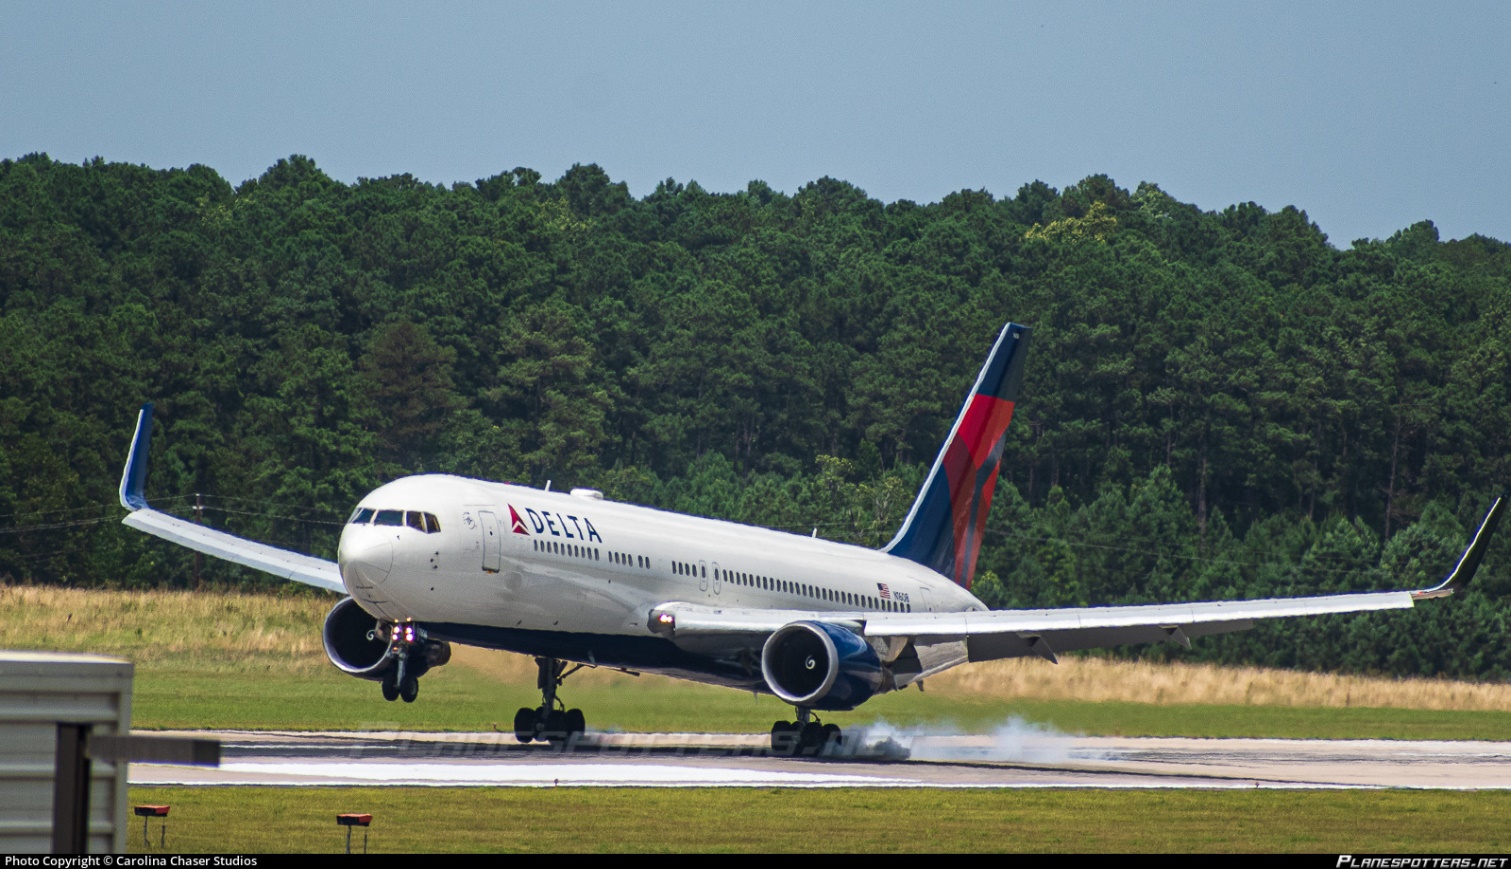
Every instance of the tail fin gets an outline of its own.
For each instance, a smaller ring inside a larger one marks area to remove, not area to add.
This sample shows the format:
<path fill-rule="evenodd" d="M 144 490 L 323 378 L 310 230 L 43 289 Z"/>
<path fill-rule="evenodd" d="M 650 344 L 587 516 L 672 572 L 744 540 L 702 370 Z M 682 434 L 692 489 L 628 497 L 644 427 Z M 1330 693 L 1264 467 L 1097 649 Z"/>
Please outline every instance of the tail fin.
<path fill-rule="evenodd" d="M 924 484 L 899 532 L 882 551 L 923 564 L 968 589 L 973 579 L 984 528 L 998 474 L 1005 434 L 1015 406 L 1031 329 L 1009 322 L 1002 330 Z"/>

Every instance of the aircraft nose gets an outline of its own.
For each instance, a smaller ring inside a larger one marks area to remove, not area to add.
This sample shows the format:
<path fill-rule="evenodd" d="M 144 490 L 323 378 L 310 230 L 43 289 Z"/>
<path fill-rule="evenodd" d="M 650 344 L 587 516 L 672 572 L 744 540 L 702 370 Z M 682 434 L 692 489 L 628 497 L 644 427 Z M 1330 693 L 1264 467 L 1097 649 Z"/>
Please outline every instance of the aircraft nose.
<path fill-rule="evenodd" d="M 387 579 L 391 570 L 393 557 L 391 535 L 368 528 L 349 526 L 342 535 L 337 558 L 340 571 L 348 586 L 358 585 L 373 586 Z"/>

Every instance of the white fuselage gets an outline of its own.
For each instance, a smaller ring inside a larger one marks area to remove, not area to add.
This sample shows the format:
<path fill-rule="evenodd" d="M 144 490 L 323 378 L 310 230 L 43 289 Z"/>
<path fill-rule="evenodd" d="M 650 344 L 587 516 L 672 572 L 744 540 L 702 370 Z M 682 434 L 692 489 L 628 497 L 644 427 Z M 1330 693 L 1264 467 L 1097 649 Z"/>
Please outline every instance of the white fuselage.
<path fill-rule="evenodd" d="M 451 476 L 429 475 L 404 478 L 380 487 L 361 500 L 356 516 L 373 511 L 367 523 L 345 525 L 337 557 L 346 589 L 365 610 L 381 620 L 536 632 L 651 637 L 646 621 L 652 607 L 675 601 L 721 607 L 841 612 L 985 610 L 972 594 L 922 565 L 862 547 L 605 500 L 592 493 L 567 494 Z M 410 524 L 374 524 L 376 519 L 394 523 L 397 510 Z"/>

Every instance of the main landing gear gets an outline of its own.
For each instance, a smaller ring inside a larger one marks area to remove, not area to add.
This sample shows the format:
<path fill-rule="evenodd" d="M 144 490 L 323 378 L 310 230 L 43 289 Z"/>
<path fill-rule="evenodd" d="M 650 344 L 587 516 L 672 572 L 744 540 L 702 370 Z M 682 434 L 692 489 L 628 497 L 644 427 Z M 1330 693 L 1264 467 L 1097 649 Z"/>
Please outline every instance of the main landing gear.
<path fill-rule="evenodd" d="M 776 721 L 770 730 L 772 754 L 784 756 L 802 756 L 811 757 L 826 756 L 835 752 L 842 743 L 842 731 L 837 725 L 820 723 L 810 708 L 796 707 L 797 721 Z"/>
<path fill-rule="evenodd" d="M 581 668 L 580 664 L 568 670 L 569 662 L 548 658 L 540 657 L 535 659 L 538 670 L 537 682 L 543 698 L 541 706 L 535 709 L 522 708 L 517 711 L 514 721 L 514 733 L 519 742 L 526 743 L 537 740 L 563 745 L 568 744 L 585 733 L 585 719 L 580 709 L 567 709 L 556 693 L 567 677 Z"/>

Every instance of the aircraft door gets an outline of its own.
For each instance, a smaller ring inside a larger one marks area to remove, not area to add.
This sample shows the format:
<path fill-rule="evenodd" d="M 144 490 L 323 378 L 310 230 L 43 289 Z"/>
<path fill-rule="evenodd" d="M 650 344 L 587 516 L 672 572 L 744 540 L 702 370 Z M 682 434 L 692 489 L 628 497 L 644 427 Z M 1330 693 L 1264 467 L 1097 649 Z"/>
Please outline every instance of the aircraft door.
<path fill-rule="evenodd" d="M 717 562 L 712 563 L 712 570 L 713 590 L 716 595 L 720 593 L 721 589 L 722 576 Z"/>
<path fill-rule="evenodd" d="M 497 573 L 501 570 L 501 542 L 498 523 L 496 515 L 490 511 L 479 511 L 479 522 L 483 545 L 482 569 L 486 572 Z"/>
<path fill-rule="evenodd" d="M 920 587 L 919 591 L 921 597 L 921 601 L 923 605 L 922 610 L 925 612 L 931 612 L 934 610 L 932 598 L 930 590 L 925 587 Z"/>

